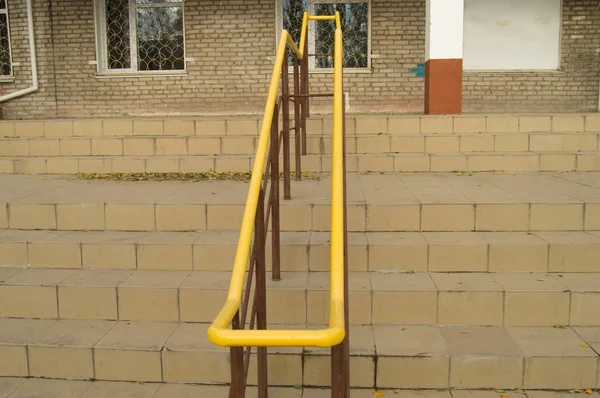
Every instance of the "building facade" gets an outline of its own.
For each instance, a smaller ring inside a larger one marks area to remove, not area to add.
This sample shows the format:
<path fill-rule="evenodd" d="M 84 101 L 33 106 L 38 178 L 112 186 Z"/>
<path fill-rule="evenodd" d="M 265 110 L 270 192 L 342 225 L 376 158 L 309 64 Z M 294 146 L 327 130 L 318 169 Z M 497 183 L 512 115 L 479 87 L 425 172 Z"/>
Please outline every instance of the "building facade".
<path fill-rule="evenodd" d="M 31 0 L 37 71 L 39 82 L 37 91 L 0 103 L 4 119 L 24 119 L 74 117 L 147 116 L 260 113 L 263 107 L 279 30 L 285 27 L 293 32 L 297 27 L 297 17 L 305 10 L 316 14 L 340 11 L 345 22 L 345 87 L 349 112 L 378 112 L 423 113 L 433 92 L 427 92 L 426 87 L 447 92 L 447 75 L 436 76 L 429 59 L 454 47 L 458 53 L 447 56 L 461 62 L 450 89 L 460 91 L 460 112 L 589 112 L 598 110 L 600 75 L 600 3 L 596 0 L 456 0 L 443 2 L 434 0 L 350 0 L 334 3 L 328 0 Z M 0 89 L 4 95 L 32 86 L 27 0 L 1 0 L 0 7 Z M 311 31 L 310 52 L 316 54 L 311 63 L 311 91 L 330 91 L 328 25 L 320 22 Z M 427 86 L 435 76 L 438 83 Z"/>

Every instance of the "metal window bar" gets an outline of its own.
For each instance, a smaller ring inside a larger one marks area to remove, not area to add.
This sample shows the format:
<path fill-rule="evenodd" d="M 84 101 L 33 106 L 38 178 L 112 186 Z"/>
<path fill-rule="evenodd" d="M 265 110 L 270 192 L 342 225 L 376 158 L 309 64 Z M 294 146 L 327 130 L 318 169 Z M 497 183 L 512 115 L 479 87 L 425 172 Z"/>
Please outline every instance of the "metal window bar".
<path fill-rule="evenodd" d="M 183 0 L 158 3 L 152 2 L 140 2 L 140 0 L 103 0 L 97 11 L 97 16 L 99 21 L 98 32 L 102 44 L 98 49 L 101 60 L 100 64 L 102 72 L 131 72 L 182 71 L 186 70 L 185 52 L 185 12 Z M 122 15 L 111 15 L 107 7 L 114 4 L 127 8 L 125 19 L 120 21 L 115 19 Z M 149 36 L 145 43 L 140 43 L 141 37 Z M 145 56 L 140 63 L 140 51 L 144 51 Z M 146 18 L 151 23 L 144 23 L 142 18 Z M 157 32 L 157 25 L 162 30 Z M 120 58 L 114 59 L 115 55 Z"/>
<path fill-rule="evenodd" d="M 0 76 L 5 77 L 13 76 L 12 59 L 12 51 L 9 16 L 7 0 L 2 0 L 0 3 Z"/>
<path fill-rule="evenodd" d="M 337 11 L 341 13 L 341 20 L 344 33 L 344 68 L 359 70 L 369 70 L 371 66 L 371 0 L 278 0 L 278 19 L 280 27 L 287 29 L 295 40 L 300 36 L 302 20 L 301 12 L 306 11 L 315 16 L 324 15 L 330 15 Z M 308 42 L 311 54 L 318 56 L 309 59 L 309 66 L 311 70 L 333 72 L 333 52 L 335 27 L 331 21 L 325 19 L 309 27 L 310 34 Z M 293 61 L 293 57 L 290 57 L 290 65 Z"/>

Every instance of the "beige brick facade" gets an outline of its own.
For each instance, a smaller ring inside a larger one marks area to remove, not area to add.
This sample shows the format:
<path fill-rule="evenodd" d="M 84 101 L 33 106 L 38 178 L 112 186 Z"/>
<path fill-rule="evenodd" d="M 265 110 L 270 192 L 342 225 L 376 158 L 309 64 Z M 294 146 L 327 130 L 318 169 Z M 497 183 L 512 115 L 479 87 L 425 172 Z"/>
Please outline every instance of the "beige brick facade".
<path fill-rule="evenodd" d="M 207 0 L 185 0 L 186 56 L 196 61 L 187 63 L 187 76 L 97 78 L 96 55 L 93 2 L 86 0 L 46 0 L 34 2 L 34 12 L 40 88 L 38 92 L 0 104 L 5 119 L 69 117 L 235 113 L 261 113 L 273 60 L 275 41 L 275 0 L 244 0 L 215 2 Z M 464 72 L 464 112 L 543 111 L 596 111 L 598 102 L 600 11 L 596 0 L 564 0 L 561 48 L 562 54 L 561 70 L 554 72 L 480 73 Z M 370 73 L 347 73 L 344 80 L 352 111 L 369 111 L 422 112 L 424 81 L 409 70 L 425 60 L 425 0 L 371 0 L 372 41 L 372 69 Z M 30 77 L 25 0 L 14 0 L 9 3 L 14 67 L 16 74 L 15 83 L 0 83 L 0 90 L 10 92 L 30 86 Z M 312 90 L 330 91 L 332 79 L 330 74 L 311 74 Z M 329 102 L 324 102 L 321 109 L 330 110 Z"/>

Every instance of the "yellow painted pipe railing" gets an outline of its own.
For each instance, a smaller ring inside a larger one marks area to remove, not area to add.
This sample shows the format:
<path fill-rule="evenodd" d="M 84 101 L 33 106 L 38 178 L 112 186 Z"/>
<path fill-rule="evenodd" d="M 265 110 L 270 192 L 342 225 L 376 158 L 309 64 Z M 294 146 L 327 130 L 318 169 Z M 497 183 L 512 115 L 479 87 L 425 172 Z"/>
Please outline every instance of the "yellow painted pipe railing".
<path fill-rule="evenodd" d="M 344 190 L 343 147 L 343 117 L 342 66 L 343 54 L 341 26 L 339 12 L 334 16 L 311 16 L 304 14 L 299 48 L 286 30 L 282 30 L 270 83 L 255 159 L 236 252 L 230 285 L 226 302 L 208 330 L 208 336 L 211 342 L 220 346 L 297 346 L 330 347 L 340 344 L 345 336 L 344 291 L 344 211 L 343 194 Z M 309 20 L 336 20 L 334 62 L 334 88 L 332 174 L 332 217 L 330 283 L 330 316 L 328 328 L 319 330 L 231 330 L 229 326 L 240 307 L 247 264 L 249 256 L 255 218 L 268 147 L 272 121 L 277 98 L 280 76 L 286 51 L 286 45 L 290 46 L 297 59 L 301 59 L 308 54 L 303 54 Z"/>

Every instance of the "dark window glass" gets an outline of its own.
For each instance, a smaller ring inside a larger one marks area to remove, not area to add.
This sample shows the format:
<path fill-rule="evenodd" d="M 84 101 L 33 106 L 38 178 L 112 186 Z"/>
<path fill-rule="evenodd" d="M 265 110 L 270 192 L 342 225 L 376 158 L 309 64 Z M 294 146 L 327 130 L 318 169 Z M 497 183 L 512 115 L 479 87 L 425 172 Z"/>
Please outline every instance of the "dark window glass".
<path fill-rule="evenodd" d="M 368 3 L 319 3 L 315 4 L 315 15 L 334 15 L 337 10 L 340 14 L 343 34 L 344 50 L 343 67 L 348 68 L 366 68 L 368 63 L 369 17 Z M 333 68 L 333 60 L 335 33 L 335 21 L 315 21 L 315 38 L 316 68 Z M 302 25 L 303 13 L 308 10 L 308 0 L 283 0 L 283 29 L 287 29 L 295 42 L 299 43 Z M 294 61 L 294 57 L 290 56 L 290 63 Z"/>
<path fill-rule="evenodd" d="M 107 46 L 108 69 L 129 69 L 131 65 L 130 32 L 129 15 L 129 0 L 106 0 L 106 24 Z"/>
<path fill-rule="evenodd" d="M 171 7 L 149 8 L 145 7 L 136 9 L 136 23 L 138 66 L 138 70 L 142 71 L 159 70 L 184 70 L 184 58 L 183 16 L 181 7 Z M 144 0 L 149 2 L 152 0 Z"/>

